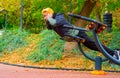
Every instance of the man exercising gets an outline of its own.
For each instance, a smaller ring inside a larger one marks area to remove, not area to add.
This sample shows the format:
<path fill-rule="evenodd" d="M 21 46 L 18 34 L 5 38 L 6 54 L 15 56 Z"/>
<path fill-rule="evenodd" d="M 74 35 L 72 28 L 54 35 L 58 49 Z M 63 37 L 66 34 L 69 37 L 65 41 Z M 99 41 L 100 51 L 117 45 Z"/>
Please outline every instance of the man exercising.
<path fill-rule="evenodd" d="M 90 49 L 97 51 L 99 51 L 99 50 L 96 45 L 94 41 L 85 33 L 85 31 L 76 30 L 64 27 L 66 25 L 72 27 L 72 24 L 71 24 L 65 19 L 64 14 L 58 13 L 54 13 L 53 9 L 49 8 L 46 8 L 42 10 L 42 14 L 46 23 L 48 29 L 53 30 L 62 38 L 67 41 L 82 41 L 80 42 L 82 43 L 87 47 Z M 104 45 L 103 44 L 104 49 L 112 56 L 117 59 L 120 60 L 120 50 L 112 50 Z M 70 37 L 76 37 L 71 39 Z"/>

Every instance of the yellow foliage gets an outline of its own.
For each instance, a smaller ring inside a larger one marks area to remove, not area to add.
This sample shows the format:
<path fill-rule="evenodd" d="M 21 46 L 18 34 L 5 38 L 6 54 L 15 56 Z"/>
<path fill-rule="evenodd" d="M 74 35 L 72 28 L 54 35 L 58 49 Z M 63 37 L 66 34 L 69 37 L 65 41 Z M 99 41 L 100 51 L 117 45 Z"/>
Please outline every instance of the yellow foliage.
<path fill-rule="evenodd" d="M 20 0 L 0 0 L 0 9 L 3 8 L 7 10 L 7 11 L 11 11 L 18 10 L 20 7 Z"/>
<path fill-rule="evenodd" d="M 105 71 L 101 70 L 95 70 L 91 72 L 91 74 L 96 75 L 105 75 L 107 73 Z"/>

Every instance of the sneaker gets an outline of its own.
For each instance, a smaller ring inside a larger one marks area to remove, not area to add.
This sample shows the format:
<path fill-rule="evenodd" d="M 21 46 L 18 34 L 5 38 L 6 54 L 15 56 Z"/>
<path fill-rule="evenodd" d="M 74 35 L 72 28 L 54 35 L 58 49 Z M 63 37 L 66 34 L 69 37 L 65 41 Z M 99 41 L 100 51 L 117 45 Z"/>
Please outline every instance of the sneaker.
<path fill-rule="evenodd" d="M 116 49 L 115 51 L 114 49 L 114 53 L 113 57 L 119 60 L 120 60 L 120 49 Z"/>
<path fill-rule="evenodd" d="M 116 49 L 115 51 L 114 49 L 114 53 L 113 57 L 120 61 L 120 49 Z M 111 61 L 109 61 L 110 64 L 115 64 Z"/>

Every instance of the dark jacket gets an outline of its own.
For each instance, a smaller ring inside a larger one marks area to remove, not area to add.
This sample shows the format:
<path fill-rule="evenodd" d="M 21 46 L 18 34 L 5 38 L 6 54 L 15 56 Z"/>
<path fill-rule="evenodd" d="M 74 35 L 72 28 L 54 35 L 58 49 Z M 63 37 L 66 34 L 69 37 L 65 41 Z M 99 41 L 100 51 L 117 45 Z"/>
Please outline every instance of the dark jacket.
<path fill-rule="evenodd" d="M 62 37 L 68 32 L 69 32 L 69 28 L 62 27 L 65 25 L 72 26 L 69 22 L 65 19 L 64 14 L 57 13 L 59 14 L 55 14 L 53 15 L 53 19 L 57 20 L 56 21 L 56 24 L 53 26 L 50 25 L 49 22 L 45 22 L 47 23 L 47 28 L 49 29 L 53 29 L 56 33 Z"/>

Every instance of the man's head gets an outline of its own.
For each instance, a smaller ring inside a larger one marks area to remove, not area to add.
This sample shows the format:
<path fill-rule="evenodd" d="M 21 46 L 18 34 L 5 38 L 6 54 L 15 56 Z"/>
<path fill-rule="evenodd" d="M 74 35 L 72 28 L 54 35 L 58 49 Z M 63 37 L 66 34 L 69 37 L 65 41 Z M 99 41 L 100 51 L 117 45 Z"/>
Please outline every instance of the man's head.
<path fill-rule="evenodd" d="M 42 10 L 42 14 L 45 20 L 49 19 L 48 18 L 48 17 L 52 17 L 54 13 L 53 9 L 49 8 L 46 8 Z"/>
<path fill-rule="evenodd" d="M 42 10 L 42 14 L 54 14 L 54 13 L 53 9 L 49 8 L 46 8 Z"/>

